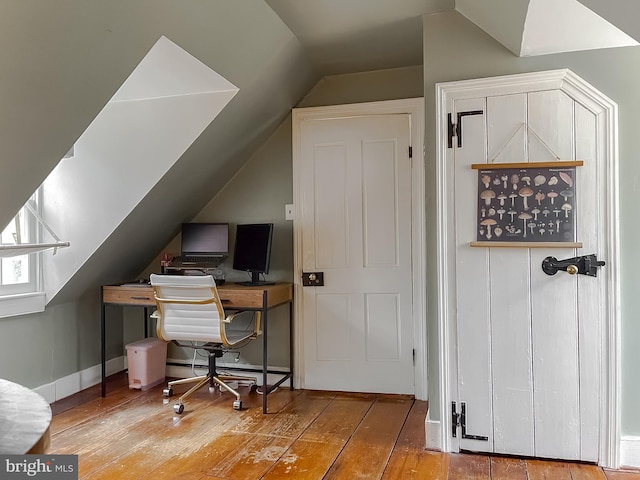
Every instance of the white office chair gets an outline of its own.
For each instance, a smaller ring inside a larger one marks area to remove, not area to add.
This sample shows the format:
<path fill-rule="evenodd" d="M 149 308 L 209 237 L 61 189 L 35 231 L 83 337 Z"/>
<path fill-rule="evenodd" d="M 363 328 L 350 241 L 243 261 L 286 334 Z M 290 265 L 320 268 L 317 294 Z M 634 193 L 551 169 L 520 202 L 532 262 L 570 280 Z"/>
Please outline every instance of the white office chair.
<path fill-rule="evenodd" d="M 173 396 L 173 386 L 186 383 L 197 382 L 193 387 L 179 397 L 178 402 L 174 406 L 174 411 L 180 415 L 184 410 L 184 402 L 188 396 L 208 383 L 211 392 L 217 384 L 221 389 L 231 392 L 236 398 L 232 406 L 238 410 L 242 408 L 242 402 L 239 393 L 224 382 L 235 381 L 249 381 L 251 387 L 255 389 L 256 377 L 218 375 L 216 368 L 216 358 L 221 357 L 226 350 L 246 345 L 260 334 L 260 312 L 251 312 L 254 316 L 254 327 L 252 331 L 237 331 L 226 329 L 237 315 L 249 312 L 236 312 L 226 317 L 213 276 L 180 276 L 151 274 L 150 279 L 158 309 L 153 315 L 157 320 L 157 335 L 161 340 L 173 342 L 180 346 L 207 350 L 209 354 L 209 370 L 207 375 L 171 381 L 163 392 L 166 397 Z M 201 345 L 185 344 L 179 342 L 205 342 Z"/>

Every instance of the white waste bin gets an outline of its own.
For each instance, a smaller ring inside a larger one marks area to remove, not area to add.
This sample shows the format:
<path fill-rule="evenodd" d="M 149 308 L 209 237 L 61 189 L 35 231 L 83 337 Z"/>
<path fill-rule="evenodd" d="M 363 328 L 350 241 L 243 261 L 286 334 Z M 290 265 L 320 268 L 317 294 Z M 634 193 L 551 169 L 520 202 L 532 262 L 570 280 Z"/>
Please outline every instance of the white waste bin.
<path fill-rule="evenodd" d="M 129 388 L 145 390 L 149 389 L 165 381 L 166 358 L 167 352 L 167 343 L 156 338 L 150 337 L 126 345 L 128 364 L 128 370 Z"/>

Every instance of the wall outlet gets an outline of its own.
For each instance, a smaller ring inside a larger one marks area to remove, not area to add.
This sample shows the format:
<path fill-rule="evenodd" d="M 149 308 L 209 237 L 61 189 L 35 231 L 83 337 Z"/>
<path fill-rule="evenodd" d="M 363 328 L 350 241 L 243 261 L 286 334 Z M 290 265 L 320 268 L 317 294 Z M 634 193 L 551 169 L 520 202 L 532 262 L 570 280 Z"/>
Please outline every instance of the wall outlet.
<path fill-rule="evenodd" d="M 294 205 L 292 204 L 286 204 L 285 207 L 285 220 L 293 220 L 294 218 Z"/>

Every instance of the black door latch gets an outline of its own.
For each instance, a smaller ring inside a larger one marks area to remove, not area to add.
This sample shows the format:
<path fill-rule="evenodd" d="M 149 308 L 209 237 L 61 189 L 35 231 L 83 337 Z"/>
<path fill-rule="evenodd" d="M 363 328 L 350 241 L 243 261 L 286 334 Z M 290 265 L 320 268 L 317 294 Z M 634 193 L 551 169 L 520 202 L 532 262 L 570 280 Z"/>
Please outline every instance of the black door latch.
<path fill-rule="evenodd" d="M 563 270 L 572 275 L 577 274 L 581 274 L 596 277 L 598 267 L 604 266 L 606 262 L 597 260 L 596 254 L 587 255 L 561 260 L 551 256 L 545 258 L 542 263 L 542 270 L 548 275 L 555 275 L 558 270 Z"/>
<path fill-rule="evenodd" d="M 324 286 L 324 276 L 323 272 L 302 272 L 302 286 Z"/>

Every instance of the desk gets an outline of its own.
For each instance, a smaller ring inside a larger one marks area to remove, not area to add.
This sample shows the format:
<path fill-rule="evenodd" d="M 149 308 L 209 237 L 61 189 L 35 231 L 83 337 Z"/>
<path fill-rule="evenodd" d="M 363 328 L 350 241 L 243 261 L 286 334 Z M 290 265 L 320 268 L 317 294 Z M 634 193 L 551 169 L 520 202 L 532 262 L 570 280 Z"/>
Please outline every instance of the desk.
<path fill-rule="evenodd" d="M 0 454 L 45 454 L 50 442 L 50 424 L 52 417 L 51 408 L 42 396 L 23 386 L 7 380 L 0 379 Z"/>
<path fill-rule="evenodd" d="M 267 413 L 267 395 L 289 378 L 290 386 L 293 390 L 293 287 L 291 283 L 278 283 L 274 285 L 258 286 L 245 286 L 229 283 L 217 287 L 220 298 L 223 303 L 225 310 L 234 311 L 242 310 L 255 311 L 260 311 L 262 315 L 262 334 L 263 356 L 262 372 L 263 380 L 263 413 Z M 147 331 L 148 308 L 156 305 L 153 294 L 153 287 L 146 284 L 130 285 L 111 285 L 102 287 L 101 332 L 101 361 L 102 377 L 101 394 L 103 398 L 106 394 L 106 305 L 137 306 L 145 307 L 145 336 Z M 267 346 L 268 324 L 267 313 L 271 309 L 284 304 L 289 304 L 289 352 L 290 364 L 288 372 L 268 371 L 268 350 Z M 270 372 L 284 376 L 272 386 L 267 387 L 267 376 Z"/>

